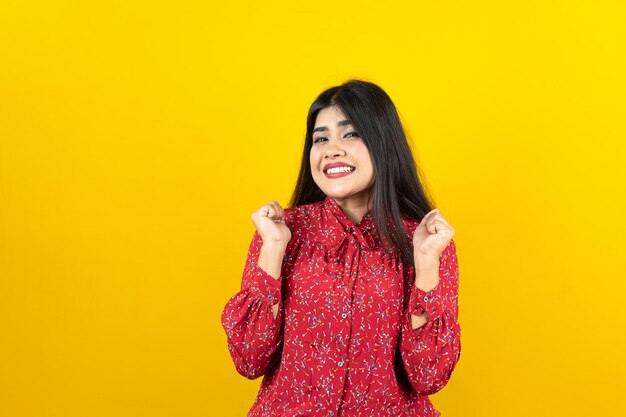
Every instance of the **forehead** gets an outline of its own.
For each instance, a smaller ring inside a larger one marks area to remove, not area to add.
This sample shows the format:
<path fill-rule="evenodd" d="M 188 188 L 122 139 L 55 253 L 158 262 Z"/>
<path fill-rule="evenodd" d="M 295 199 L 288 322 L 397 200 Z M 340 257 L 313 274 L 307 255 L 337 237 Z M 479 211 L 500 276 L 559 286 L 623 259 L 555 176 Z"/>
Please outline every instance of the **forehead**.
<path fill-rule="evenodd" d="M 347 118 L 339 107 L 335 106 L 331 106 L 322 109 L 319 111 L 316 118 L 315 127 L 322 126 L 331 127 L 335 127 L 339 121 L 343 121 Z"/>

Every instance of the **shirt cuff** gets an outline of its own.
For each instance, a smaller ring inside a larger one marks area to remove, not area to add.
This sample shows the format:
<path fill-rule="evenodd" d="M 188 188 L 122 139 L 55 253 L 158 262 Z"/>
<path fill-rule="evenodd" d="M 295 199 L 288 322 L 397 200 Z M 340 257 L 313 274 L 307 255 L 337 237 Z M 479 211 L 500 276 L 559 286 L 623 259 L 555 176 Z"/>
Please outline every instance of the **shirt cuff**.
<path fill-rule="evenodd" d="M 443 299 L 441 293 L 441 282 L 436 287 L 429 291 L 424 291 L 416 286 L 414 285 L 410 295 L 408 308 L 411 314 L 419 315 L 426 311 L 428 317 L 428 321 L 432 321 L 442 315 L 444 310 Z"/>
<path fill-rule="evenodd" d="M 276 279 L 262 269 L 255 263 L 252 267 L 251 273 L 252 277 L 249 288 L 251 292 L 261 300 L 271 305 L 277 304 L 281 299 L 281 279 Z"/>

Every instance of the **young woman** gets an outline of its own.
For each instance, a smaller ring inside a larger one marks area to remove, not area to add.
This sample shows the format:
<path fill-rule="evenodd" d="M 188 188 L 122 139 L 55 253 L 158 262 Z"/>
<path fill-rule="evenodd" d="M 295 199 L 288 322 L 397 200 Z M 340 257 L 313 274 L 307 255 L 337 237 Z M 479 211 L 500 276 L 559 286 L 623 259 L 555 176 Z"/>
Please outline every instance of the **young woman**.
<path fill-rule="evenodd" d="M 222 322 L 228 338 L 228 347 L 238 372 L 251 380 L 264 375 L 263 383 L 248 416 L 364 416 L 439 416 L 427 396 L 445 387 L 460 356 L 460 329 L 458 321 L 458 265 L 452 228 L 437 208 L 433 210 L 418 177 L 414 160 L 396 110 L 389 96 L 374 83 L 353 80 L 322 92 L 309 109 L 302 165 L 290 208 L 284 209 L 273 200 L 251 214 L 256 230 L 249 249 L 240 292 L 232 297 L 223 310 Z"/>

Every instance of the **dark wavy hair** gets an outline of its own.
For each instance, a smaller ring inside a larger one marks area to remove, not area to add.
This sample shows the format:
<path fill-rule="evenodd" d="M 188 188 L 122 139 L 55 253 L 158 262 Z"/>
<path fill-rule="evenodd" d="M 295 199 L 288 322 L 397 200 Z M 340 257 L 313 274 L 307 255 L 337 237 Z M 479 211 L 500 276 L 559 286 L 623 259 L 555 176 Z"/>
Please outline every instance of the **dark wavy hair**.
<path fill-rule="evenodd" d="M 307 128 L 299 176 L 290 203 L 290 208 L 323 200 L 326 196 L 312 178 L 309 156 L 312 145 L 312 135 L 318 113 L 321 109 L 336 105 L 352 123 L 367 147 L 373 161 L 375 177 L 372 193 L 372 215 L 376 230 L 385 251 L 389 254 L 400 255 L 404 260 L 413 266 L 413 255 L 408 237 L 402 222 L 402 217 L 419 221 L 432 209 L 434 201 L 427 192 L 418 175 L 418 170 L 401 121 L 393 102 L 383 89 L 373 83 L 361 80 L 353 79 L 338 86 L 332 87 L 322 92 L 311 105 L 307 117 Z"/>

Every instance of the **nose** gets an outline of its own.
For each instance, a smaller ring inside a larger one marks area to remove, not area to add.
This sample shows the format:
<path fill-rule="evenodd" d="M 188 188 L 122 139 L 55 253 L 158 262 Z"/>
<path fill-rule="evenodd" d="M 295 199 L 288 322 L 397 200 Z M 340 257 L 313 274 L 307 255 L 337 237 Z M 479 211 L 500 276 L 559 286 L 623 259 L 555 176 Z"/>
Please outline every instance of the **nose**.
<path fill-rule="evenodd" d="M 326 159 L 333 159 L 337 157 L 345 156 L 346 154 L 345 150 L 344 150 L 339 141 L 334 141 L 332 139 L 325 150 L 324 155 L 325 160 Z"/>

